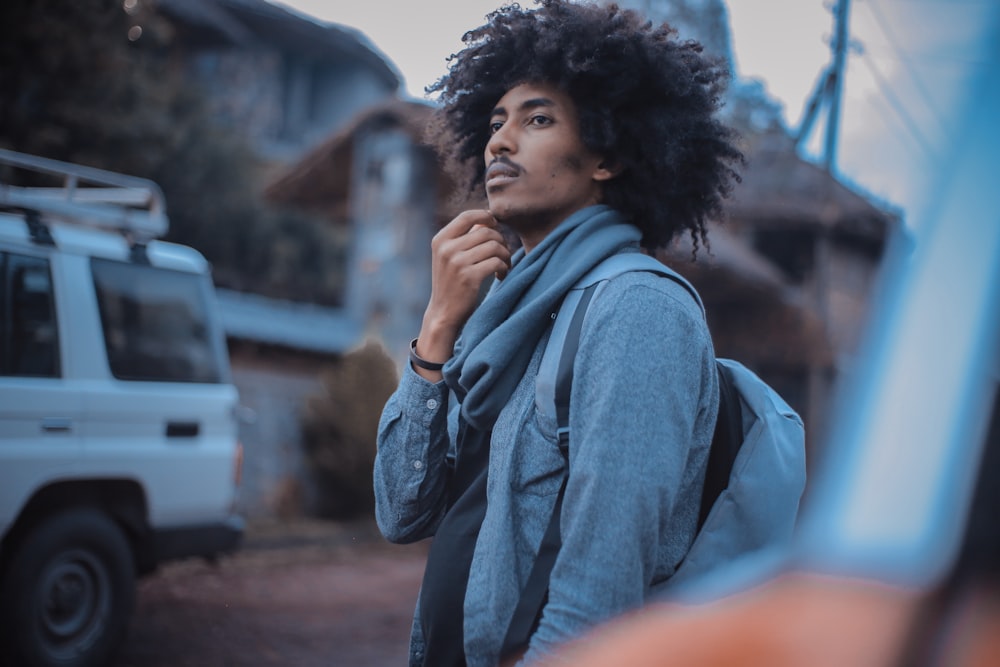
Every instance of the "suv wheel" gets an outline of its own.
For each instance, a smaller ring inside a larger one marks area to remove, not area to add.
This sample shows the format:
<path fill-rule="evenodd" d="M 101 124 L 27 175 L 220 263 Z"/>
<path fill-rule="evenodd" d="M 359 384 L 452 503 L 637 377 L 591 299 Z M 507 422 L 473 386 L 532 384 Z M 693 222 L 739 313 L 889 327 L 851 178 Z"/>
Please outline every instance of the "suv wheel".
<path fill-rule="evenodd" d="M 130 547 L 122 531 L 109 517 L 94 509 L 75 509 L 51 516 L 35 526 L 17 546 L 0 583 L 0 626 L 5 630 L 0 636 L 0 655 L 12 665 L 56 665 L 71 667 L 106 663 L 123 637 L 135 601 L 135 568 Z"/>

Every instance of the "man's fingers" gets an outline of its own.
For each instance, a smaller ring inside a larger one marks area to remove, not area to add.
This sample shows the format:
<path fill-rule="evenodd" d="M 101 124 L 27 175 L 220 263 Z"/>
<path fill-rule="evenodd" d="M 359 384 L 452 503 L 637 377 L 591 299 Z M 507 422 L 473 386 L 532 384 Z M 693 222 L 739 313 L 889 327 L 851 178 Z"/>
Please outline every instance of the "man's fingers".
<path fill-rule="evenodd" d="M 447 238 L 456 238 L 465 235 L 475 227 L 480 226 L 494 229 L 497 224 L 495 219 L 489 211 L 477 209 L 464 211 L 457 216 L 440 231 Z"/>
<path fill-rule="evenodd" d="M 464 250 L 462 254 L 461 262 L 469 265 L 478 264 L 493 258 L 499 259 L 508 268 L 511 260 L 511 254 L 509 250 L 502 240 L 491 239 L 485 242 L 478 243 Z"/>
<path fill-rule="evenodd" d="M 431 321 L 448 328 L 460 329 L 476 305 L 483 280 L 492 274 L 506 275 L 511 261 L 511 252 L 504 237 L 496 228 L 497 223 L 491 214 L 484 210 L 474 210 L 461 213 L 437 233 L 432 240 L 432 274 L 431 297 L 425 316 L 425 322 Z"/>
<path fill-rule="evenodd" d="M 461 260 L 462 256 L 469 251 L 482 247 L 486 247 L 485 254 L 476 256 L 481 257 L 502 252 L 509 261 L 510 253 L 504 237 L 497 229 L 485 223 L 473 223 L 465 233 L 456 236 L 452 235 L 464 226 L 454 226 L 450 224 L 435 236 L 432 246 L 435 256 L 441 258 L 450 263 Z"/>
<path fill-rule="evenodd" d="M 433 290 L 443 298 L 463 300 L 466 292 L 477 292 L 483 280 L 490 275 L 505 276 L 511 264 L 511 251 L 504 236 L 496 227 L 497 223 L 490 213 L 484 210 L 464 211 L 436 234 L 432 243 L 433 265 L 432 274 Z"/>

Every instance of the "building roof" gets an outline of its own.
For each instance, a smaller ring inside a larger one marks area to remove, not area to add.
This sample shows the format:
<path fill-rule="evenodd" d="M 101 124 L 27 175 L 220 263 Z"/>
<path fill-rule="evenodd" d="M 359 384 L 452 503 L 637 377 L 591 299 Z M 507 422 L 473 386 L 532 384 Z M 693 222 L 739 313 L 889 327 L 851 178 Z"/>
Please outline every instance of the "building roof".
<path fill-rule="evenodd" d="M 659 258 L 690 281 L 698 291 L 704 303 L 717 354 L 742 360 L 752 367 L 827 367 L 833 364 L 833 351 L 819 319 L 803 303 L 802 293 L 790 286 L 779 269 L 768 260 L 737 239 L 724 224 L 711 223 L 708 235 L 710 248 L 699 248 L 696 258 L 692 259 L 693 244 L 688 236 L 681 236 L 670 249 L 658 253 Z"/>
<path fill-rule="evenodd" d="M 251 47 L 263 43 L 308 59 L 320 61 L 350 61 L 367 67 L 393 90 L 400 88 L 402 78 L 390 61 L 377 49 L 363 33 L 347 26 L 319 21 L 280 5 L 262 0 L 154 0 L 163 14 L 190 27 L 201 39 L 247 47 Z"/>
<path fill-rule="evenodd" d="M 220 288 L 215 291 L 225 335 L 229 338 L 317 353 L 340 355 L 357 345 L 361 341 L 362 327 L 340 309 L 276 299 Z"/>
<path fill-rule="evenodd" d="M 791 138 L 783 132 L 773 131 L 757 136 L 747 153 L 747 164 L 742 174 L 742 182 L 735 189 L 727 207 L 728 216 L 735 221 L 749 221 L 756 227 L 815 226 L 824 227 L 832 232 L 850 235 L 882 243 L 899 216 L 873 204 L 870 198 L 856 192 L 823 168 L 800 157 Z"/>
<path fill-rule="evenodd" d="M 424 143 L 425 129 L 434 109 L 431 105 L 418 101 L 392 98 L 361 112 L 346 126 L 323 142 L 276 176 L 264 190 L 265 197 L 273 203 L 322 212 L 338 224 L 346 221 L 351 185 L 354 139 L 364 131 L 391 128 L 398 128 L 408 134 L 417 145 Z M 436 175 L 441 180 L 437 189 L 439 200 L 437 209 L 447 216 L 452 207 L 450 201 L 455 185 L 443 169 Z"/>
<path fill-rule="evenodd" d="M 692 261 L 693 249 L 693 242 L 688 234 L 681 235 L 670 248 L 659 253 L 659 258 L 674 267 L 689 265 L 694 270 L 701 272 L 722 270 L 731 273 L 741 289 L 752 291 L 782 290 L 786 288 L 787 282 L 781 271 L 764 257 L 736 238 L 724 224 L 714 222 L 709 224 L 708 235 L 709 248 L 699 248 L 696 256 Z"/>

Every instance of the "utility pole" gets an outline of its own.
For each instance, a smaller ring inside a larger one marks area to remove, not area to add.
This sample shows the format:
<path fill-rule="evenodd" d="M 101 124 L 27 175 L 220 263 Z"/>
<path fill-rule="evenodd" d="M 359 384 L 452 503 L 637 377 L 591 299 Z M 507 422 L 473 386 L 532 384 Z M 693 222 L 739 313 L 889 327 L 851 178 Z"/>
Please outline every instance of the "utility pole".
<path fill-rule="evenodd" d="M 823 157 L 823 164 L 827 171 L 832 172 L 835 165 L 842 91 L 848 44 L 848 30 L 849 0 L 837 0 L 834 10 L 835 28 L 831 47 L 832 61 L 822 72 L 810 97 L 796 139 L 797 144 L 801 145 L 809 135 L 821 106 L 827 105 L 826 129 Z"/>
<path fill-rule="evenodd" d="M 837 0 L 833 9 L 835 26 L 831 47 L 831 62 L 821 73 L 807 106 L 795 141 L 800 147 L 807 139 L 821 107 L 825 105 L 827 110 L 822 163 L 830 178 L 824 180 L 822 193 L 818 198 L 820 223 L 817 228 L 814 251 L 814 274 L 811 288 L 812 306 L 822 325 L 824 333 L 829 337 L 831 331 L 830 294 L 831 282 L 830 269 L 832 249 L 830 231 L 834 224 L 833 216 L 832 193 L 838 135 L 841 100 L 848 44 L 848 22 L 849 0 Z M 809 423 L 819 424 L 821 430 L 829 399 L 830 388 L 827 370 L 812 362 L 809 367 Z"/>

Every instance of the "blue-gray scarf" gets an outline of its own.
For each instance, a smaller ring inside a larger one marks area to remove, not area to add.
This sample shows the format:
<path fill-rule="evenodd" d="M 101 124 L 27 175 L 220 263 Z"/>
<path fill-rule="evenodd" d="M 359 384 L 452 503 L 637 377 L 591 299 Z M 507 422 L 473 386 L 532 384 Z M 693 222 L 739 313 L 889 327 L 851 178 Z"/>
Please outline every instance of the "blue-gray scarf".
<path fill-rule="evenodd" d="M 540 338 L 552 322 L 551 317 L 570 288 L 599 262 L 628 246 L 635 246 L 642 236 L 638 228 L 625 222 L 615 210 L 603 205 L 596 205 L 577 211 L 561 223 L 527 255 L 520 249 L 513 257 L 511 270 L 504 280 L 495 284 L 489 295 L 468 320 L 456 345 L 453 357 L 446 363 L 443 372 L 445 381 L 462 403 L 462 416 L 469 425 L 481 431 L 488 431 L 523 375 Z"/>

